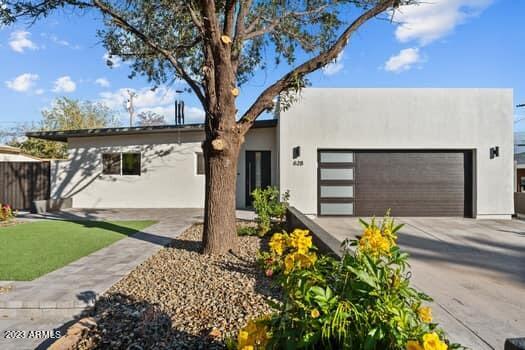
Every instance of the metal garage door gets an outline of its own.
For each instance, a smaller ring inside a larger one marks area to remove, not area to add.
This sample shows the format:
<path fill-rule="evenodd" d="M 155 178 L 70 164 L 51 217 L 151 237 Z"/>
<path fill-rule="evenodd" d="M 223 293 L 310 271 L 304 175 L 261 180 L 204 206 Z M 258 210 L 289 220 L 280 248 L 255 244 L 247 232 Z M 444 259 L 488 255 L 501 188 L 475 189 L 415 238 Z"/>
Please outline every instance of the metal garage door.
<path fill-rule="evenodd" d="M 318 190 L 319 202 L 318 211 L 320 215 L 382 216 L 390 207 L 394 216 L 472 216 L 472 155 L 469 151 L 339 151 L 319 151 L 319 186 Z"/>

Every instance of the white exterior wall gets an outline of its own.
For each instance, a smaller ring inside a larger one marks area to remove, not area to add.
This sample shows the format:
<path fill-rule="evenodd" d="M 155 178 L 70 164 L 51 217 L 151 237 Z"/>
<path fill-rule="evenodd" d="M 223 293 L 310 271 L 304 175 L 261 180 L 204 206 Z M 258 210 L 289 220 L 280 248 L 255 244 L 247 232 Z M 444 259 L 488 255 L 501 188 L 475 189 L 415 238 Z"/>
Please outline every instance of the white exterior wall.
<path fill-rule="evenodd" d="M 282 112 L 279 119 L 280 137 L 280 191 L 291 190 L 291 204 L 306 214 L 317 214 L 317 150 L 322 148 L 359 149 L 474 149 L 475 210 L 478 218 L 508 218 L 513 212 L 513 98 L 511 89 L 311 89 L 303 89 L 300 99 L 288 111 Z M 303 166 L 292 166 L 292 150 L 293 146 L 300 146 Z M 492 146 L 499 146 L 500 157 L 490 159 L 489 151 Z"/>
<path fill-rule="evenodd" d="M 51 169 L 51 198 L 62 198 L 73 197 L 73 208 L 202 208 L 204 204 L 204 190 L 205 182 L 204 175 L 196 175 L 196 153 L 202 152 L 201 144 L 205 135 L 200 131 L 190 132 L 184 131 L 179 133 L 175 131 L 169 133 L 84 137 L 72 138 L 68 139 L 68 161 L 53 161 Z M 102 154 L 112 152 L 141 152 L 142 171 L 140 176 L 102 175 Z M 275 145 L 275 137 L 270 136 L 275 133 L 275 128 L 252 129 L 247 135 L 244 149 L 271 150 Z M 242 152 L 239 161 L 240 174 L 238 180 L 244 184 L 244 152 Z M 237 198 L 244 198 L 244 186 L 238 185 Z M 274 169 L 277 158 L 272 151 L 272 165 Z M 239 208 L 244 206 L 244 200 L 238 201 Z M 272 180 L 277 174 L 272 173 Z"/>

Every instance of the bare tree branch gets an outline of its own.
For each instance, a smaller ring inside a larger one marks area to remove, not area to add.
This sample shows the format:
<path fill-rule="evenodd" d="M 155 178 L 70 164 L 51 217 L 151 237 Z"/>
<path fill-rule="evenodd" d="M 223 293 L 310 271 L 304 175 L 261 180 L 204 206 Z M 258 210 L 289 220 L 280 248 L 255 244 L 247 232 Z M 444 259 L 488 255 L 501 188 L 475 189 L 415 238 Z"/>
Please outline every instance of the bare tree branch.
<path fill-rule="evenodd" d="M 337 55 L 343 50 L 353 33 L 361 27 L 365 22 L 387 10 L 388 8 L 396 6 L 398 0 L 381 0 L 378 4 L 366 11 L 348 26 L 333 45 L 326 51 L 306 61 L 289 72 L 273 84 L 264 90 L 256 100 L 249 108 L 237 124 L 240 133 L 244 135 L 250 128 L 258 116 L 265 110 L 270 109 L 274 106 L 273 98 L 292 87 L 297 78 L 301 77 L 318 69 L 336 59 Z"/>

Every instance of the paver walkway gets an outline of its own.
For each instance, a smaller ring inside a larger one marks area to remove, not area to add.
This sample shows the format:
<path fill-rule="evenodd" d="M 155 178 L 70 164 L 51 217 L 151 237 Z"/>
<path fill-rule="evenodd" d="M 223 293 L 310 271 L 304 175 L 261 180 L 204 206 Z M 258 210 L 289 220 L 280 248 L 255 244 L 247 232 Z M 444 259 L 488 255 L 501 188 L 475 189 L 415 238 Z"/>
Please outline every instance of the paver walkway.
<path fill-rule="evenodd" d="M 398 243 L 402 249 L 410 254 L 410 263 L 414 286 L 432 296 L 435 302 L 433 306 L 435 318 L 449 334 L 451 339 L 473 349 L 503 349 L 505 338 L 525 337 L 525 222 L 517 220 L 481 220 L 457 218 L 398 218 L 397 222 L 406 224 L 398 233 Z M 363 231 L 356 218 L 336 218 L 320 217 L 313 220 L 340 241 L 350 237 L 354 238 Z"/>
<path fill-rule="evenodd" d="M 9 286 L 13 289 L 0 295 L 0 349 L 33 349 L 38 346 L 45 348 L 50 343 L 38 338 L 27 339 L 30 331 L 50 331 L 70 321 L 86 307 L 92 305 L 96 298 L 142 262 L 176 237 L 194 223 L 202 221 L 202 209 L 108 209 L 106 210 L 70 210 L 59 215 L 51 215 L 46 218 L 84 220 L 155 220 L 159 222 L 140 232 L 120 240 L 113 244 L 80 259 L 64 267 L 28 282 L 0 282 L 0 286 Z M 25 332 L 25 339 L 5 339 L 5 331 L 16 330 Z M 29 221 L 39 216 L 29 216 Z"/>

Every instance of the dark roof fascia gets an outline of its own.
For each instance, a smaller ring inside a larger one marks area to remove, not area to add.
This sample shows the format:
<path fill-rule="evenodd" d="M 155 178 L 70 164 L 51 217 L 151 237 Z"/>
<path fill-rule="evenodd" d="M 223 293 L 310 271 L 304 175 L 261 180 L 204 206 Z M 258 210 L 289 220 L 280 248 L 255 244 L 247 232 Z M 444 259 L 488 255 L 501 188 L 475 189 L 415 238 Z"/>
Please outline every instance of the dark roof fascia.
<path fill-rule="evenodd" d="M 199 131 L 204 130 L 204 124 L 201 123 L 197 124 L 169 125 L 138 127 L 99 128 L 97 129 L 86 129 L 59 131 L 50 131 L 28 132 L 24 135 L 28 137 L 36 138 L 53 141 L 67 142 L 68 138 L 79 137 L 117 136 L 122 135 L 150 134 L 161 133 L 166 133 L 176 131 L 182 131 L 186 132 L 193 131 Z M 254 128 L 266 128 L 275 127 L 277 124 L 277 119 L 270 119 L 266 120 L 259 120 L 254 123 Z"/>

